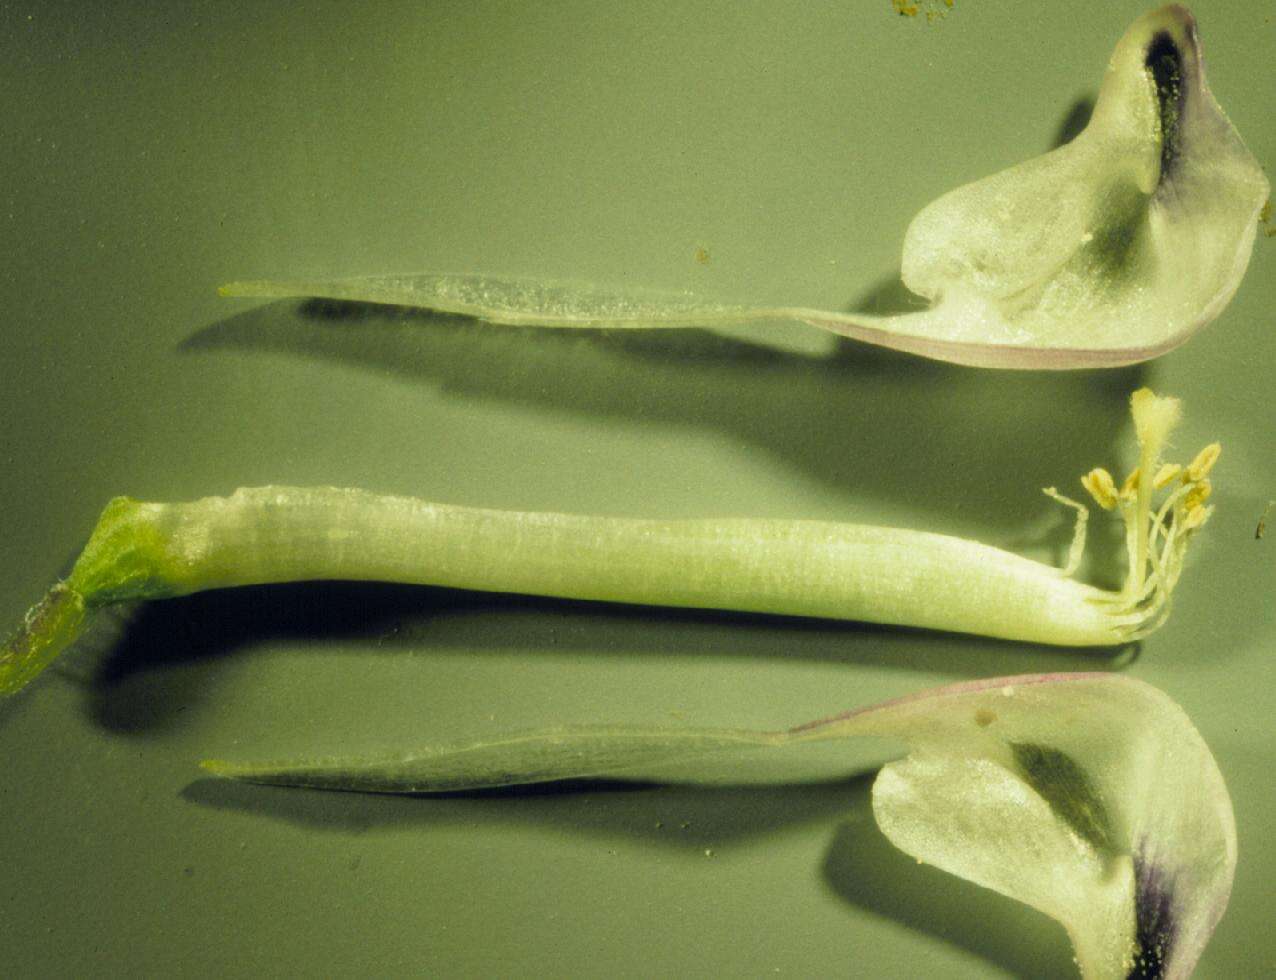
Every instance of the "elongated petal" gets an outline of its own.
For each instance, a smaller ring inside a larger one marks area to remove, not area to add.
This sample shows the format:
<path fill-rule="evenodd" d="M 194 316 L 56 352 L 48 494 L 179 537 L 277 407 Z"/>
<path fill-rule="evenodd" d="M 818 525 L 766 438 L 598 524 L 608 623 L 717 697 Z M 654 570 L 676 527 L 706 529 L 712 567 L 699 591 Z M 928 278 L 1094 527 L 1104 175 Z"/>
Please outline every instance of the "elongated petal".
<path fill-rule="evenodd" d="M 414 275 L 385 275 L 323 280 L 294 280 L 235 282 L 220 287 L 222 295 L 263 298 L 312 296 L 327 299 L 424 308 L 445 313 L 465 315 L 502 325 L 568 328 L 672 328 L 776 318 L 800 319 L 792 311 L 755 309 L 746 306 L 713 304 L 691 295 L 632 289 L 613 290 L 585 283 L 506 278 L 476 274 L 423 273 Z"/>
<path fill-rule="evenodd" d="M 1269 194 L 1268 182 L 1209 90 L 1194 18 L 1183 6 L 1171 5 L 1143 16 L 1130 27 L 1114 50 L 1090 124 L 1071 144 L 941 196 L 914 219 L 904 241 L 902 273 L 906 286 L 933 303 L 927 311 L 883 317 L 789 306 L 763 307 L 706 302 L 688 294 L 664 295 L 567 283 L 455 274 L 391 275 L 344 279 L 234 282 L 221 289 L 226 296 L 309 296 L 426 308 L 511 325 L 558 327 L 677 327 L 775 320 L 809 323 L 849 337 L 948 361 L 990 367 L 1070 368 L 1127 364 L 1151 358 L 1178 345 L 1221 312 L 1240 284 L 1252 250 L 1259 212 Z"/>
<path fill-rule="evenodd" d="M 466 745 L 434 747 L 369 759 L 327 759 L 258 763 L 205 762 L 205 768 L 220 775 L 259 782 L 338 789 L 425 793 L 590 777 L 648 778 L 705 759 L 720 768 L 737 762 L 742 780 L 759 753 L 773 758 L 812 742 L 859 736 L 891 737 L 908 744 L 908 756 L 883 768 L 873 788 L 873 809 L 880 828 L 904 852 L 1032 906 L 1063 923 L 1072 940 L 1082 972 L 1086 977 L 1188 976 L 1228 901 L 1237 854 L 1231 802 L 1211 753 L 1181 709 L 1161 692 L 1137 680 L 1105 674 L 1062 674 L 1016 677 L 951 686 L 781 732 L 613 728 L 556 729 Z"/>
<path fill-rule="evenodd" d="M 298 761 L 235 764 L 211 759 L 201 764 L 216 774 L 257 782 L 343 790 L 412 793 L 448 792 L 591 778 L 668 779 L 681 763 L 719 754 L 738 755 L 749 750 L 772 749 L 785 742 L 783 734 L 724 730 L 668 730 L 598 726 L 555 729 L 515 734 L 487 742 L 426 747 L 399 755 L 363 760 L 332 758 Z"/>

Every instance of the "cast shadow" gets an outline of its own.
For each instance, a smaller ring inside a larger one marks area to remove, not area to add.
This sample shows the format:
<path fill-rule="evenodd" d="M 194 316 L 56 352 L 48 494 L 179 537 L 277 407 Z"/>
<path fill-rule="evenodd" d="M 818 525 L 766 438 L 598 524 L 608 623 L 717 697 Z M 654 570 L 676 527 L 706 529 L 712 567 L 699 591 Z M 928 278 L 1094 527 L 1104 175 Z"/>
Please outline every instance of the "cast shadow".
<path fill-rule="evenodd" d="M 387 827 L 433 828 L 447 825 L 478 829 L 531 826 L 551 828 L 570 837 L 588 836 L 611 841 L 629 839 L 701 857 L 705 848 L 727 848 L 761 840 L 791 828 L 837 820 L 860 794 L 858 784 L 872 775 L 835 781 L 792 785 L 706 787 L 607 780 L 575 780 L 562 783 L 458 793 L 409 795 L 353 793 L 254 785 L 227 779 L 197 779 L 180 793 L 187 802 L 223 811 L 236 811 L 325 832 L 364 833 Z"/>
<path fill-rule="evenodd" d="M 470 793 L 412 796 L 328 792 L 252 785 L 221 779 L 200 779 L 186 786 L 180 795 L 189 803 L 221 811 L 237 812 L 328 833 L 365 834 L 389 827 L 502 829 L 532 826 L 603 841 L 632 840 L 701 861 L 706 850 L 724 852 L 761 846 L 771 836 L 800 827 L 837 827 L 821 868 L 824 884 L 842 900 L 869 913 L 959 947 L 1016 976 L 1064 976 L 1072 972 L 1072 955 L 1063 929 L 1042 914 L 1002 896 L 915 861 L 894 848 L 875 825 L 869 797 L 875 772 L 822 783 L 768 786 L 708 787 L 645 784 L 594 780 Z"/>
<path fill-rule="evenodd" d="M 877 827 L 872 816 L 869 798 L 871 779 L 858 784 L 860 798 L 855 800 L 849 816 L 839 827 L 822 865 L 825 884 L 843 899 L 874 914 L 965 949 L 1016 977 L 1071 976 L 1076 970 L 1066 933 L 1060 925 L 1032 908 L 930 866 L 921 864 L 894 847 Z"/>
<path fill-rule="evenodd" d="M 561 330 L 492 326 L 464 317 L 372 304 L 310 300 L 267 303 L 197 330 L 179 346 L 185 352 L 270 352 L 303 359 L 335 362 L 408 379 L 463 398 L 627 424 L 713 431 L 772 456 L 860 500 L 916 504 L 933 513 L 985 521 L 990 531 L 1018 530 L 1047 512 L 1038 488 L 1068 485 L 1096 465 L 1113 466 L 1127 422 L 1126 398 L 1145 379 L 1146 367 L 1060 372 L 974 369 L 956 366 L 828 335 L 813 327 L 771 325 L 742 337 L 705 330 L 583 329 Z M 912 311 L 927 305 L 903 286 L 897 269 L 846 305 L 849 310 L 878 313 Z M 1058 147 L 1085 127 L 1094 99 L 1083 95 L 1066 111 L 1050 143 Z M 765 336 L 817 338 L 822 354 L 779 348 L 762 340 Z M 971 504 L 996 500 L 985 514 Z"/>
<path fill-rule="evenodd" d="M 1058 373 L 977 370 L 931 361 L 830 336 L 831 352 L 815 357 L 701 330 L 553 330 L 485 325 L 463 317 L 365 304 L 281 301 L 260 306 L 201 329 L 182 344 L 183 351 L 267 351 L 361 366 L 370 371 L 400 376 L 463 398 L 626 424 L 715 431 L 776 458 L 863 501 L 917 504 L 936 514 L 985 520 L 994 532 L 1021 528 L 1048 513 L 1038 488 L 1069 483 L 1096 465 L 1112 465 L 1126 423 L 1128 395 L 1144 377 L 1141 367 Z M 872 289 L 864 301 L 878 305 L 903 288 L 893 280 Z M 996 500 L 995 513 L 980 513 L 973 502 Z"/>
<path fill-rule="evenodd" d="M 517 652 L 528 658 L 568 654 L 668 662 L 690 657 L 730 660 L 787 660 L 977 677 L 1060 671 L 1125 669 L 1137 654 L 1137 646 L 1114 649 L 1076 649 L 1029 645 L 956 634 L 854 623 L 702 610 L 668 609 L 376 583 L 316 582 L 210 591 L 182 598 L 150 602 L 106 618 L 70 668 L 85 692 L 85 708 L 97 726 L 123 735 L 176 728 L 193 717 L 191 711 L 214 699 L 220 662 L 272 641 L 310 649 L 358 646 L 358 656 L 425 656 L 459 653 L 474 657 Z"/>
<path fill-rule="evenodd" d="M 1061 120 L 1051 143 L 1051 149 L 1055 149 L 1069 143 L 1085 129 L 1091 119 L 1096 103 L 1096 97 L 1089 92 L 1076 98 Z"/>
<path fill-rule="evenodd" d="M 555 330 L 488 326 L 466 318 L 393 307 L 311 300 L 265 304 L 200 329 L 182 344 L 183 351 L 273 352 L 305 359 L 358 365 L 472 399 L 588 418 L 715 431 L 774 456 L 864 501 L 921 503 L 941 521 L 959 520 L 987 543 L 1046 552 L 1059 561 L 1071 536 L 1068 519 L 1038 494 L 1040 486 L 1066 485 L 1096 464 L 1110 463 L 1127 424 L 1126 399 L 1143 378 L 1144 368 L 1055 373 L 966 369 L 831 336 L 818 356 L 707 330 Z M 624 651 L 627 656 L 778 656 L 979 676 L 1122 665 L 1131 651 L 1092 655 L 935 633 L 711 612 L 683 612 L 389 586 L 314 584 L 208 594 L 146 606 L 124 626 L 90 685 L 94 718 L 111 730 L 136 731 L 171 724 L 178 706 L 193 703 L 214 659 L 264 640 L 287 638 L 318 644 L 345 638 L 402 652 L 535 650 Z M 867 290 L 852 307 L 873 312 L 912 310 L 923 304 L 894 275 Z M 1120 529 L 1096 524 L 1089 551 L 1092 568 L 1103 566 L 1121 547 Z M 1063 121 L 1056 143 L 1082 125 L 1090 104 L 1082 99 Z"/>

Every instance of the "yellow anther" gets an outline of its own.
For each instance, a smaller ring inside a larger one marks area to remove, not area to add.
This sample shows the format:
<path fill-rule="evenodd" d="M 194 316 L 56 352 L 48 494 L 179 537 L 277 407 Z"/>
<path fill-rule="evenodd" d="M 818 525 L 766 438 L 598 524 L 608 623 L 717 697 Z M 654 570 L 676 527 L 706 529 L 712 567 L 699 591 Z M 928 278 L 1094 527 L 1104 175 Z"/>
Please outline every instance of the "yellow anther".
<path fill-rule="evenodd" d="M 1183 529 L 1189 531 L 1199 528 L 1206 521 L 1213 509 L 1198 504 L 1188 510 L 1183 522 Z"/>
<path fill-rule="evenodd" d="M 1211 470 L 1217 461 L 1221 452 L 1221 447 L 1219 443 L 1211 443 L 1202 449 L 1188 466 L 1186 472 L 1187 479 L 1193 482 L 1203 480 Z"/>
<path fill-rule="evenodd" d="M 1210 496 L 1212 492 L 1212 485 L 1208 479 L 1202 479 L 1201 481 L 1193 485 L 1184 498 L 1184 507 L 1189 513 L 1204 503 Z"/>
<path fill-rule="evenodd" d="M 1111 474 L 1103 468 L 1095 468 L 1081 478 L 1081 484 L 1089 493 L 1099 506 L 1106 510 L 1112 510 L 1116 505 L 1118 501 L 1115 485 Z"/>
<path fill-rule="evenodd" d="M 1178 477 L 1184 467 L 1178 464 L 1167 463 L 1162 465 L 1156 474 L 1153 481 L 1153 485 L 1155 489 L 1162 489 Z"/>
<path fill-rule="evenodd" d="M 1120 497 L 1123 499 L 1129 499 L 1133 497 L 1137 491 L 1140 475 L 1140 468 L 1137 467 L 1129 473 L 1123 482 L 1120 491 Z"/>

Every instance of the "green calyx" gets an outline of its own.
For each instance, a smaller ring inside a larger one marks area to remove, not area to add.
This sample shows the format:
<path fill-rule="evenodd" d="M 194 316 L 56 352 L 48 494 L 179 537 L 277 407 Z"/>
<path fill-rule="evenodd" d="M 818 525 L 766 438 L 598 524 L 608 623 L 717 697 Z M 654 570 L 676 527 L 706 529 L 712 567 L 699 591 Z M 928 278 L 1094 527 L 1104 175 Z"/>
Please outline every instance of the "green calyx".
<path fill-rule="evenodd" d="M 96 606 L 131 600 L 162 598 L 180 593 L 174 582 L 176 569 L 166 542 L 166 537 L 154 521 L 156 506 L 121 496 L 112 499 L 105 508 L 87 544 L 67 580 L 67 585 L 84 595 L 87 605 Z"/>
<path fill-rule="evenodd" d="M 126 600 L 160 598 L 180 593 L 175 577 L 179 567 L 173 560 L 153 519 L 154 506 L 119 496 L 107 505 L 90 539 L 68 578 L 54 585 L 28 613 L 22 625 L 0 646 L 0 696 L 12 695 L 32 681 L 78 638 L 86 625 L 89 613 L 98 607 Z"/>

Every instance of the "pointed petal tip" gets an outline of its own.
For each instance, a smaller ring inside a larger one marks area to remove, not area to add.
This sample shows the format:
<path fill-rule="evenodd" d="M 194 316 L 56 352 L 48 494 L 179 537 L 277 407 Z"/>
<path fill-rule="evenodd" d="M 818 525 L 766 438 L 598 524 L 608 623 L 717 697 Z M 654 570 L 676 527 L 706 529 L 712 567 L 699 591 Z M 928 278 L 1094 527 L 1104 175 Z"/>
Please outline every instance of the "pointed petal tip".
<path fill-rule="evenodd" d="M 233 776 L 236 767 L 224 760 L 211 758 L 201 760 L 197 763 L 200 769 L 213 775 L 226 777 Z"/>

